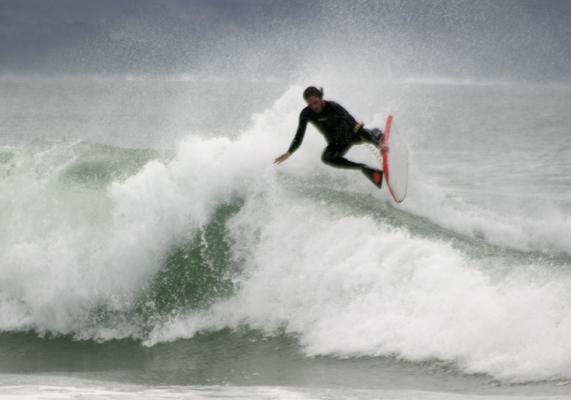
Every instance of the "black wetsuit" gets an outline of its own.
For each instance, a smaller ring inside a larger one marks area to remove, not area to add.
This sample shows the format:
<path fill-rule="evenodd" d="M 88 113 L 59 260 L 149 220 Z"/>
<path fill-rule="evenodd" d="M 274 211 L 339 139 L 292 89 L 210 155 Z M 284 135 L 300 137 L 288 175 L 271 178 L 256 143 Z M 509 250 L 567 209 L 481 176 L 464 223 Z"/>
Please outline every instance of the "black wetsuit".
<path fill-rule="evenodd" d="M 352 145 L 366 141 L 377 145 L 379 140 L 360 124 L 340 105 L 332 101 L 325 101 L 325 105 L 320 113 L 316 113 L 308 106 L 301 111 L 299 119 L 299 123 L 296 134 L 287 152 L 292 153 L 298 149 L 303 140 L 308 122 L 310 122 L 323 134 L 328 144 L 322 155 L 322 161 L 327 164 L 335 167 L 356 169 L 363 168 L 363 164 L 353 162 L 343 157 Z"/>

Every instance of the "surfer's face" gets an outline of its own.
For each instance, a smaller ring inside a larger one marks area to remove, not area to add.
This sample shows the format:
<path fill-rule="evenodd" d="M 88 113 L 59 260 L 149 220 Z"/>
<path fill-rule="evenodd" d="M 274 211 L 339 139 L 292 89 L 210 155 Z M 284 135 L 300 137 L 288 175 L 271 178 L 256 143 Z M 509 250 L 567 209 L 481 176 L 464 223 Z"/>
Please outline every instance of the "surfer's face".
<path fill-rule="evenodd" d="M 320 98 L 316 96 L 311 96 L 307 99 L 307 103 L 312 110 L 316 113 L 320 113 L 322 110 L 324 105 L 324 101 Z"/>

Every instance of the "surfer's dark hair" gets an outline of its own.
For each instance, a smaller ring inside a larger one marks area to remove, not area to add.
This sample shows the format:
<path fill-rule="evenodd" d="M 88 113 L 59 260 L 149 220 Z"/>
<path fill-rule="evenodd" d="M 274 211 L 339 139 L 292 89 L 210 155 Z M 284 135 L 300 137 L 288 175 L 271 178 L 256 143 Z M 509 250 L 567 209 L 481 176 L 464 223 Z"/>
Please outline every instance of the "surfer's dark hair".
<path fill-rule="evenodd" d="M 307 101 L 309 97 L 316 96 L 321 99 L 323 98 L 323 88 L 318 88 L 313 86 L 309 86 L 304 90 L 303 94 L 303 98 Z"/>

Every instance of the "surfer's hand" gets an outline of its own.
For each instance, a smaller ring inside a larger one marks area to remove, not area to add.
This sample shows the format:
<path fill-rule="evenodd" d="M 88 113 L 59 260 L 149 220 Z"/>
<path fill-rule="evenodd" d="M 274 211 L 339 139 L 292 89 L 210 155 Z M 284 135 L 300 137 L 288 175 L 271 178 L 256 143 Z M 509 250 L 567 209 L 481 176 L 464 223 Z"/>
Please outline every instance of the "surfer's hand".
<path fill-rule="evenodd" d="M 274 162 L 275 164 L 279 164 L 285 161 L 289 158 L 290 154 L 289 152 L 286 152 L 275 159 Z"/>
<path fill-rule="evenodd" d="M 381 144 L 379 145 L 381 152 L 385 153 L 383 152 L 388 152 L 389 150 L 389 146 L 385 144 Z"/>

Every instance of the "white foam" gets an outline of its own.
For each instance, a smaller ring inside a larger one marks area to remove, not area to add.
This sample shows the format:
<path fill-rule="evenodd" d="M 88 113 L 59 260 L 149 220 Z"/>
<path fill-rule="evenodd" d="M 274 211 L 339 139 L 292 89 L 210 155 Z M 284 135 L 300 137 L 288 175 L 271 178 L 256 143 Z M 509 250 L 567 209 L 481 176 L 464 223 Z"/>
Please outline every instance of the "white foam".
<path fill-rule="evenodd" d="M 109 329 L 91 325 L 90 312 L 101 308 L 122 312 L 132 308 L 134 298 L 162 265 L 162 258 L 174 242 L 192 235 L 195 229 L 208 221 L 212 212 L 235 195 L 247 196 L 259 186 L 267 185 L 276 170 L 272 163 L 275 156 L 286 149 L 298 114 L 298 87 L 290 89 L 270 110 L 253 117 L 251 130 L 242 134 L 239 139 L 190 137 L 179 145 L 176 157 L 170 162 L 153 161 L 127 180 L 111 184 L 107 191 L 67 188 L 59 181 L 60 172 L 75 159 L 74 143 L 49 143 L 36 148 L 25 148 L 15 155 L 10 175 L 2 181 L 1 202 L 3 226 L 0 245 L 0 308 L 13 311 L 0 315 L 0 329 L 29 329 L 107 338 L 129 334 L 129 328 Z M 301 174 L 303 161 L 295 167 Z"/>
<path fill-rule="evenodd" d="M 496 282 L 484 272 L 479 262 L 470 259 L 447 243 L 410 236 L 406 231 L 388 227 L 369 217 L 358 217 L 323 209 L 314 203 L 288 194 L 281 188 L 264 197 L 251 200 L 231 223 L 239 245 L 250 249 L 250 269 L 241 283 L 241 290 L 236 297 L 218 304 L 204 313 L 190 313 L 155 331 L 149 343 L 193 336 L 199 330 L 247 325 L 270 333 L 280 329 L 298 336 L 308 355 L 332 355 L 344 357 L 367 355 L 391 355 L 415 361 L 437 358 L 457 363 L 464 371 L 490 374 L 498 378 L 513 381 L 550 378 L 571 375 L 571 356 L 560 349 L 571 345 L 568 333 L 571 328 L 568 290 L 571 282 L 568 277 L 545 276 L 534 272 L 532 266 L 519 266 L 504 278 Z M 258 243 L 242 236 L 242 232 L 257 232 Z"/>
<path fill-rule="evenodd" d="M 481 238 L 494 245 L 525 251 L 535 251 L 547 254 L 558 253 L 571 254 L 571 243 L 568 239 L 571 235 L 571 215 L 566 211 L 547 199 L 542 200 L 536 199 L 531 200 L 516 195 L 513 199 L 493 193 L 488 194 L 488 198 L 496 198 L 502 206 L 487 208 L 469 201 L 460 192 L 442 187 L 418 171 L 413 171 L 413 181 L 410 185 L 412 193 L 403 208 L 417 215 L 425 217 L 445 228 L 464 235 Z M 529 204 L 521 206 L 525 201 Z"/>
<path fill-rule="evenodd" d="M 228 386 L 159 386 L 155 387 L 113 384 L 105 385 L 93 381 L 67 379 L 68 383 L 63 385 L 55 384 L 43 384 L 37 385 L 25 384 L 0 386 L 0 400 L 29 399 L 75 399 L 79 398 L 86 399 L 99 399 L 112 400 L 135 399 L 182 399 L 195 400 L 218 399 L 240 399 L 245 400 L 249 399 L 274 400 L 307 400 L 323 398 L 320 391 L 312 390 L 319 393 L 317 397 L 312 395 L 311 390 L 294 388 L 262 386 L 254 387 Z M 334 396 L 339 399 L 344 397 Z M 65 381 L 66 379 L 55 379 Z"/>

